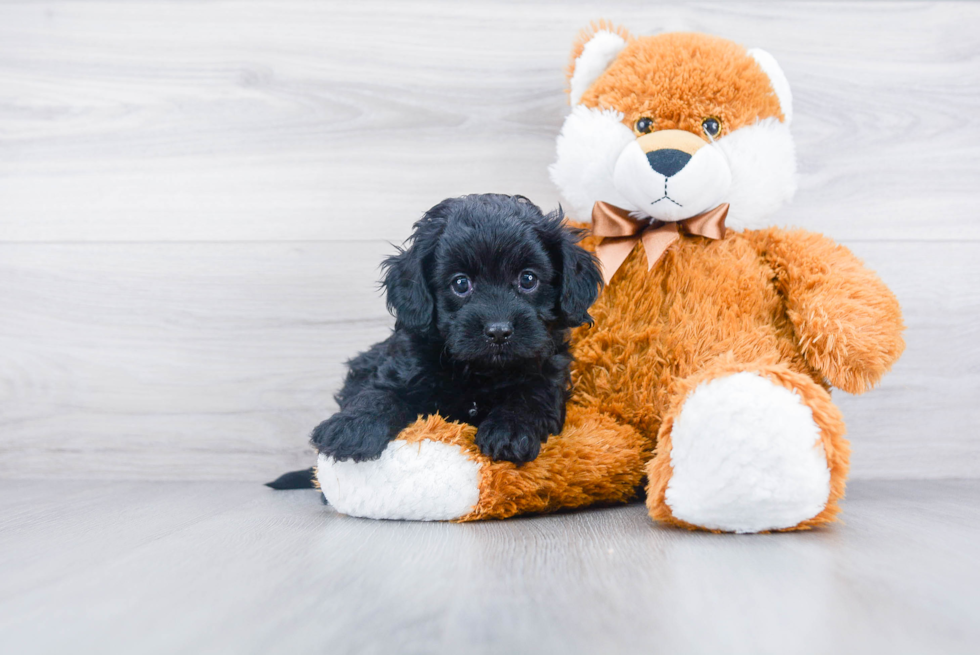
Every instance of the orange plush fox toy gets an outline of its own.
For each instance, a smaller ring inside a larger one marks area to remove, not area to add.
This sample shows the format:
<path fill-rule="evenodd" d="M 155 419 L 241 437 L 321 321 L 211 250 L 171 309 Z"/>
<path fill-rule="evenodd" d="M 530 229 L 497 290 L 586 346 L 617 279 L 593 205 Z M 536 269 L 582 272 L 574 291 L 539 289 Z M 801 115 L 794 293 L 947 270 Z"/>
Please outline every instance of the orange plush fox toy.
<path fill-rule="evenodd" d="M 339 511 L 359 516 L 432 520 L 470 520 L 628 501 L 646 486 L 647 506 L 652 519 L 689 528 L 738 532 L 802 529 L 833 521 L 845 488 L 849 449 L 840 412 L 830 399 L 830 385 L 856 394 L 870 389 L 903 351 L 901 310 L 891 291 L 847 249 L 816 233 L 754 228 L 794 194 L 795 162 L 791 134 L 792 104 L 789 85 L 772 55 L 703 34 L 667 34 L 635 38 L 623 29 L 600 22 L 583 32 L 574 48 L 569 73 L 571 111 L 561 131 L 551 175 L 579 219 L 592 219 L 592 234 L 585 242 L 601 260 L 608 285 L 592 310 L 596 325 L 574 333 L 574 388 L 564 431 L 547 441 L 537 459 L 522 466 L 486 459 L 473 444 L 475 428 L 427 416 L 405 430 L 376 461 L 357 463 L 320 457 L 317 478 L 327 498 Z"/>

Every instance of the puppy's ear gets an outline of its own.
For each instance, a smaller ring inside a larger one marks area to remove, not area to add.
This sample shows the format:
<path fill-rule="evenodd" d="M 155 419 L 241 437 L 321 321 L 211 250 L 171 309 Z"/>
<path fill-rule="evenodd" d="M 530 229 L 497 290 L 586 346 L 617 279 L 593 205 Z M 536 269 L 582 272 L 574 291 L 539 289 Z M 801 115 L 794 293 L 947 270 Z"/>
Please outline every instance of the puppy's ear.
<path fill-rule="evenodd" d="M 386 303 L 390 312 L 394 314 L 398 322 L 411 331 L 422 332 L 427 330 L 431 323 L 434 306 L 434 302 L 425 279 L 421 254 L 418 247 L 414 245 L 394 255 L 386 258 L 382 264 L 385 274 L 382 284 L 386 293 Z"/>
<path fill-rule="evenodd" d="M 434 252 L 445 223 L 444 210 L 445 201 L 428 211 L 425 216 L 416 223 L 408 247 L 385 259 L 382 263 L 384 274 L 382 285 L 385 290 L 388 309 L 395 315 L 397 322 L 412 331 L 424 332 L 432 325 L 434 312 L 434 299 L 429 287 L 426 269 L 426 261 Z"/>
<path fill-rule="evenodd" d="M 579 246 L 578 242 L 584 234 L 581 230 L 569 228 L 563 224 L 564 215 L 560 206 L 557 211 L 550 214 L 545 219 L 554 225 L 558 233 L 557 244 L 561 278 L 560 282 L 559 311 L 567 327 L 576 327 L 585 323 L 592 324 L 592 318 L 587 311 L 597 298 L 603 283 L 601 272 L 596 257 Z"/>

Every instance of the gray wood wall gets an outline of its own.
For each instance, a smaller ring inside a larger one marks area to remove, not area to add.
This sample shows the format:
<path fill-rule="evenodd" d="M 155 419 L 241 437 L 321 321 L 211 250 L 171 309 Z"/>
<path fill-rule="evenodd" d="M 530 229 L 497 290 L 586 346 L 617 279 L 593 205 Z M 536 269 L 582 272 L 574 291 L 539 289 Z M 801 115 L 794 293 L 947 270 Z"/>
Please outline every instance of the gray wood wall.
<path fill-rule="evenodd" d="M 908 352 L 879 389 L 859 398 L 836 393 L 850 427 L 854 478 L 974 477 L 980 474 L 980 220 L 980 6 L 963 3 L 730 3 L 710 5 L 673 2 L 290 2 L 259 0 L 250 3 L 56 2 L 0 3 L 0 476 L 22 478 L 260 479 L 311 462 L 305 435 L 332 410 L 345 359 L 385 335 L 391 323 L 376 288 L 377 264 L 424 210 L 445 196 L 488 191 L 524 194 L 548 208 L 559 200 L 545 173 L 566 107 L 562 72 L 573 36 L 591 19 L 606 16 L 641 34 L 665 29 L 706 31 L 769 50 L 781 62 L 794 88 L 802 188 L 776 222 L 824 232 L 851 247 L 894 288 L 906 311 Z"/>

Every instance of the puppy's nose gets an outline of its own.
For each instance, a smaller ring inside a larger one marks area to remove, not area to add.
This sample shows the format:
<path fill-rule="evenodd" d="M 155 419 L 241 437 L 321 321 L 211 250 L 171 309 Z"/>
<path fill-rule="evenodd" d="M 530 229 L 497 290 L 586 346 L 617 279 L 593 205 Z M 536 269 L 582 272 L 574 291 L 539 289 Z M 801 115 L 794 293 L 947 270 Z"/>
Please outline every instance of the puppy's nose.
<path fill-rule="evenodd" d="M 507 341 L 511 336 L 513 332 L 513 325 L 509 322 L 495 322 L 485 325 L 485 334 L 494 344 L 501 344 Z"/>
<path fill-rule="evenodd" d="M 666 149 L 655 150 L 646 154 L 646 158 L 653 169 L 666 177 L 670 177 L 682 170 L 691 159 L 692 155 L 677 149 L 666 148 Z"/>

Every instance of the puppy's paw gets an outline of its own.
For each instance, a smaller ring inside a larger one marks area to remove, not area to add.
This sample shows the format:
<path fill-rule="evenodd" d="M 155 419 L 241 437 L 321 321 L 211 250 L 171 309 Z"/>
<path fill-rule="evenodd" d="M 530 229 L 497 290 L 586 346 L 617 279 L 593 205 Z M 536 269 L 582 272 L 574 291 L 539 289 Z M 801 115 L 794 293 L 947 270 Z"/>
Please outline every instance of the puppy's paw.
<path fill-rule="evenodd" d="M 491 412 L 478 428 L 475 442 L 483 454 L 495 460 L 505 460 L 520 464 L 534 460 L 539 454 L 542 442 L 546 440 L 548 435 L 533 427 L 533 422 L 521 418 L 514 414 L 502 412 Z"/>
<path fill-rule="evenodd" d="M 393 431 L 388 424 L 374 415 L 358 413 L 339 412 L 317 426 L 311 436 L 311 441 L 320 453 L 337 461 L 351 459 L 357 462 L 377 459 L 385 449 L 393 436 Z"/>

